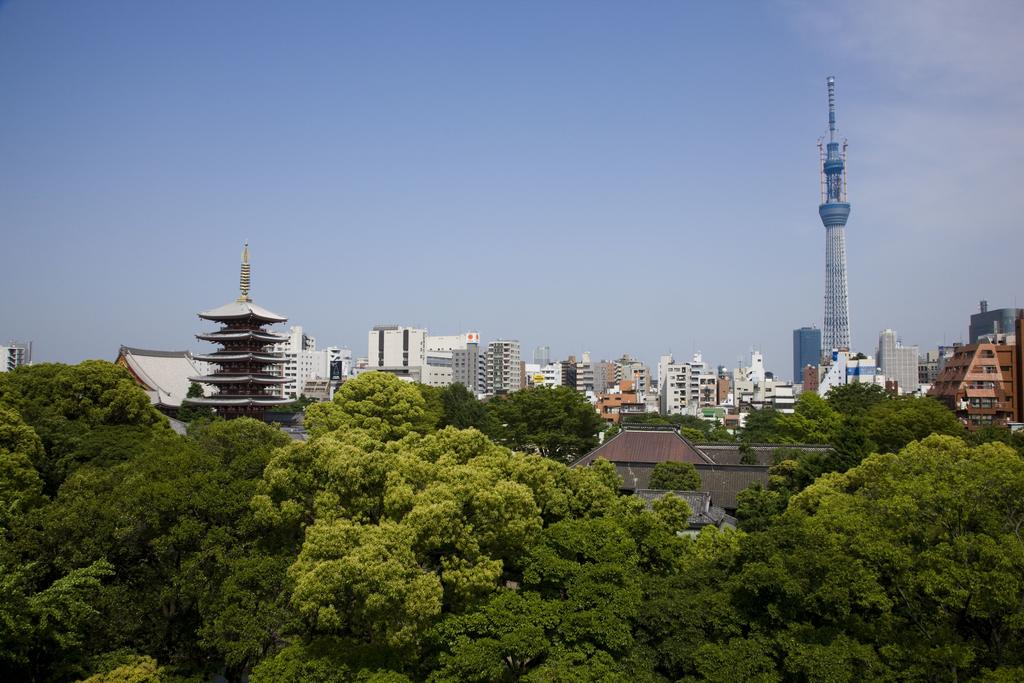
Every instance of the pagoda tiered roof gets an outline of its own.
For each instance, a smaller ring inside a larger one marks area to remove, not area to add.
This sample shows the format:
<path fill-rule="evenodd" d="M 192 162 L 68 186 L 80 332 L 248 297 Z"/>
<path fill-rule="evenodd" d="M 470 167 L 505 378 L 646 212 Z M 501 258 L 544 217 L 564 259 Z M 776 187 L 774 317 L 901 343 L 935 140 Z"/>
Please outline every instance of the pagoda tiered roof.
<path fill-rule="evenodd" d="M 278 343 L 288 341 L 287 335 L 270 332 L 262 330 L 234 330 L 229 329 L 196 335 L 197 339 L 217 343 L 225 341 L 238 341 L 250 339 L 256 341 L 271 343 Z"/>
<path fill-rule="evenodd" d="M 266 325 L 285 322 L 286 318 L 253 303 L 249 296 L 250 280 L 250 269 L 247 243 L 243 251 L 240 281 L 240 295 L 235 301 L 199 314 L 201 318 L 222 323 L 222 329 L 197 335 L 198 339 L 219 344 L 222 348 L 211 353 L 194 356 L 194 359 L 219 366 L 219 370 L 211 374 L 191 377 L 191 380 L 214 387 L 216 393 L 205 397 L 185 398 L 186 403 L 213 407 L 225 418 L 248 417 L 264 419 L 265 409 L 294 403 L 292 399 L 280 396 L 278 387 L 291 381 L 282 375 L 278 366 L 287 362 L 283 354 L 265 350 L 272 344 L 285 341 L 289 337 L 262 329 Z"/>
<path fill-rule="evenodd" d="M 285 322 L 287 318 L 272 312 L 247 300 L 236 300 L 211 310 L 199 313 L 199 317 L 205 319 L 213 321 L 222 321 L 251 320 L 269 323 L 278 323 Z"/>
<path fill-rule="evenodd" d="M 271 353 L 246 352 L 218 351 L 211 354 L 198 355 L 192 356 L 196 360 L 214 363 L 252 361 L 267 364 L 283 364 L 287 360 L 280 355 Z"/>
<path fill-rule="evenodd" d="M 198 405 L 243 407 L 247 406 L 260 407 L 269 407 L 293 404 L 294 400 L 271 395 L 257 396 L 216 395 L 212 397 L 200 398 L 188 398 L 186 403 Z"/>
<path fill-rule="evenodd" d="M 265 385 L 280 384 L 287 384 L 291 379 L 284 377 L 275 375 L 263 374 L 235 374 L 219 373 L 215 374 L 193 377 L 188 378 L 192 381 L 213 384 L 238 384 L 249 383 Z"/>

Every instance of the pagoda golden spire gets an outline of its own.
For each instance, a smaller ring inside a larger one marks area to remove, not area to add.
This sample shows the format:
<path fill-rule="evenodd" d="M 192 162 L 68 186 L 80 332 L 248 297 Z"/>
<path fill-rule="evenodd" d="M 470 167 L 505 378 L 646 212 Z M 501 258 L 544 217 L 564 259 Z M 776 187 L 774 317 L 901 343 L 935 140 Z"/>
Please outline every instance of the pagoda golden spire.
<path fill-rule="evenodd" d="M 239 302 L 252 302 L 249 296 L 251 272 L 250 268 L 248 246 L 248 242 L 246 241 L 243 248 L 240 278 L 240 295 L 238 299 Z"/>

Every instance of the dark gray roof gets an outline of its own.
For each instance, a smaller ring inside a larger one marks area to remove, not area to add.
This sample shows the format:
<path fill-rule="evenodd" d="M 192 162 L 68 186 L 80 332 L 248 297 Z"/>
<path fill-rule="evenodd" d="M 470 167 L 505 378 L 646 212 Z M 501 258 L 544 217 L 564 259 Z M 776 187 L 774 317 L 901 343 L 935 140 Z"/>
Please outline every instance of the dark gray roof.
<path fill-rule="evenodd" d="M 677 462 L 688 462 L 693 464 L 714 462 L 675 430 L 665 430 L 633 429 L 628 427 L 623 430 L 576 462 L 572 466 L 582 466 L 591 464 L 596 458 L 603 458 L 613 463 L 654 463 L 670 461 Z"/>
<path fill-rule="evenodd" d="M 757 459 L 756 464 L 766 466 L 775 465 L 776 453 L 781 450 L 793 450 L 805 452 L 824 452 L 830 450 L 830 446 L 818 444 L 767 444 L 755 443 L 750 445 L 750 449 Z M 722 442 L 720 443 L 694 443 L 695 447 L 709 457 L 714 463 L 724 465 L 741 465 L 743 454 L 740 450 L 741 444 L 733 442 Z"/>
<path fill-rule="evenodd" d="M 736 495 L 753 483 L 758 483 L 767 488 L 769 467 L 754 465 L 715 465 L 694 465 L 701 478 L 701 491 L 710 493 L 712 504 L 730 510 L 736 510 Z M 649 488 L 650 478 L 655 465 L 651 463 L 614 463 L 617 473 L 622 479 L 622 490 L 632 492 Z"/>
<path fill-rule="evenodd" d="M 737 494 L 756 482 L 766 488 L 768 484 L 768 467 L 759 465 L 697 465 L 696 468 L 701 478 L 702 490 L 710 491 L 713 503 L 729 510 L 735 510 L 737 506 L 736 500 Z"/>
<path fill-rule="evenodd" d="M 730 510 L 736 510 L 736 495 L 755 482 L 767 488 L 769 467 L 775 463 L 775 455 L 780 450 L 797 450 L 807 452 L 826 452 L 831 446 L 819 444 L 750 444 L 751 449 L 757 457 L 757 464 L 745 465 L 740 463 L 742 456 L 739 443 L 693 443 L 682 437 L 674 428 L 636 429 L 626 423 L 623 431 L 576 462 L 572 466 L 589 466 L 597 458 L 605 458 L 614 465 L 623 482 L 622 489 L 631 492 L 648 488 L 651 474 L 656 463 L 668 461 L 691 462 L 701 477 L 701 490 L 711 493 L 711 504 Z"/>
<path fill-rule="evenodd" d="M 706 491 L 676 491 L 649 489 L 638 489 L 633 494 L 643 500 L 646 506 L 650 507 L 652 503 L 670 493 L 686 501 L 690 507 L 692 512 L 688 520 L 691 529 L 699 529 L 705 526 L 712 525 L 719 527 L 726 525 L 736 526 L 736 520 L 727 514 L 723 508 L 711 504 L 711 494 Z"/>

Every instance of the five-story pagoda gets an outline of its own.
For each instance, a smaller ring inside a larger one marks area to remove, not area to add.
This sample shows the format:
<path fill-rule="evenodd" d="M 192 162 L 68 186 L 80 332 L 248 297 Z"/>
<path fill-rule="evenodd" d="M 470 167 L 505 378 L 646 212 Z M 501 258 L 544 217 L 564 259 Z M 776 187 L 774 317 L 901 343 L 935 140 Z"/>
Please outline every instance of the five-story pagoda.
<path fill-rule="evenodd" d="M 214 370 L 211 374 L 189 378 L 193 381 L 211 385 L 217 390 L 209 397 L 184 399 L 186 403 L 213 407 L 220 416 L 228 419 L 245 416 L 263 420 L 266 408 L 290 404 L 291 400 L 281 396 L 279 386 L 288 382 L 279 369 L 285 362 L 283 355 L 266 349 L 270 345 L 288 340 L 286 336 L 264 330 L 265 326 L 285 322 L 285 318 L 254 304 L 249 296 L 250 274 L 248 247 L 246 242 L 242 256 L 240 284 L 241 295 L 234 301 L 209 311 L 198 313 L 200 318 L 222 324 L 221 330 L 197 335 L 198 339 L 222 345 L 222 349 L 210 354 L 193 356 L 195 360 L 213 363 Z"/>

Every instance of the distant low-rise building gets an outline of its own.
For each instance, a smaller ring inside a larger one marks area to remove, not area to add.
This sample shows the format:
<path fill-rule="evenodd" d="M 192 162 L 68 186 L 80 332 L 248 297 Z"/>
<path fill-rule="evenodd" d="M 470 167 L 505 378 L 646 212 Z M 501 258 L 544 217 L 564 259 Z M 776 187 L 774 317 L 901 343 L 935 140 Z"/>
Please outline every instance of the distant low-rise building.
<path fill-rule="evenodd" d="M 634 382 L 627 380 L 621 380 L 619 385 L 606 392 L 598 394 L 596 408 L 600 417 L 610 423 L 619 424 L 624 414 L 636 414 L 646 412 L 646 405 L 642 396 L 637 392 Z"/>
<path fill-rule="evenodd" d="M 624 380 L 632 381 L 637 392 L 641 394 L 645 394 L 651 390 L 651 378 L 649 368 L 639 360 L 633 358 L 628 354 L 624 354 L 619 360 L 615 361 L 616 367 L 614 381 L 617 384 Z"/>

